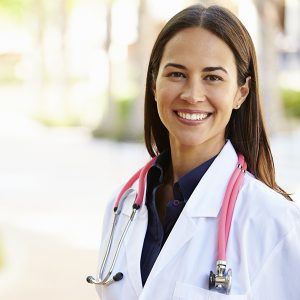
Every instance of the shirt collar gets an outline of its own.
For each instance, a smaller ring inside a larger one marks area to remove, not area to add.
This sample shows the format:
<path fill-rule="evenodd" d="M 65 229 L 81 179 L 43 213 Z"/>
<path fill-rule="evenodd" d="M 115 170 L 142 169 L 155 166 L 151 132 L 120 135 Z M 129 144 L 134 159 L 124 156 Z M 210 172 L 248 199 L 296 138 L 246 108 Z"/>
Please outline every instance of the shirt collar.
<path fill-rule="evenodd" d="M 174 184 L 173 188 L 174 198 L 181 201 L 187 202 L 194 190 L 205 173 L 213 162 L 216 156 L 198 166 L 186 174 L 179 178 L 179 180 Z M 156 186 L 163 183 L 163 176 L 165 171 L 169 164 L 171 159 L 171 154 L 169 149 L 160 154 L 149 171 L 148 176 L 148 183 L 152 185 L 152 190 Z"/>
<path fill-rule="evenodd" d="M 194 190 L 202 178 L 205 173 L 213 162 L 216 156 L 198 166 L 183 176 L 179 178 L 179 179 L 174 185 L 174 195 L 176 199 L 175 190 L 179 189 L 182 195 L 185 202 L 188 201 Z"/>

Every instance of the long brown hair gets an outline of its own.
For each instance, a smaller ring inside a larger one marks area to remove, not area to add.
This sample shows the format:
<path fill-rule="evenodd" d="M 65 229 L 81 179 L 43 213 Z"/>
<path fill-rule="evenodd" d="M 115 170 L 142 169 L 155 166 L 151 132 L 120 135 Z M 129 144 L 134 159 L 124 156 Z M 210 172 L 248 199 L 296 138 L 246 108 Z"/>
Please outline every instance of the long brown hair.
<path fill-rule="evenodd" d="M 183 10 L 170 19 L 163 28 L 158 36 L 151 53 L 147 74 L 145 97 L 145 115 L 144 132 L 145 142 L 148 152 L 152 157 L 170 147 L 168 130 L 164 126 L 159 117 L 153 91 L 153 87 L 156 80 L 161 60 L 165 46 L 172 37 L 181 30 L 192 27 L 201 27 L 213 33 L 225 42 L 230 48 L 234 54 L 237 68 L 237 79 L 239 87 L 244 84 L 247 77 L 251 77 L 250 91 L 246 99 L 240 109 L 233 111 L 225 132 L 225 138 L 230 140 L 236 151 L 244 155 L 248 165 L 248 170 L 258 179 L 290 200 L 292 200 L 288 194 L 281 188 L 277 184 L 275 180 L 275 169 L 263 118 L 260 100 L 257 65 L 255 49 L 251 38 L 247 30 L 236 16 L 228 10 L 219 6 L 211 6 L 207 8 L 201 5 L 193 5 Z"/>

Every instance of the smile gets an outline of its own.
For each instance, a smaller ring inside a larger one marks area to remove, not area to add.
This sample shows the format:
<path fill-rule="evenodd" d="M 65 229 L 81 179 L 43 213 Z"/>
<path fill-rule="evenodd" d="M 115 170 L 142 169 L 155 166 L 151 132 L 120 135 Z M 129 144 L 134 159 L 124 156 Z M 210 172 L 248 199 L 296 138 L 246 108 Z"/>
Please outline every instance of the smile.
<path fill-rule="evenodd" d="M 191 121 L 200 121 L 206 119 L 209 115 L 210 117 L 210 113 L 186 113 L 178 111 L 175 113 L 182 119 L 188 120 Z"/>

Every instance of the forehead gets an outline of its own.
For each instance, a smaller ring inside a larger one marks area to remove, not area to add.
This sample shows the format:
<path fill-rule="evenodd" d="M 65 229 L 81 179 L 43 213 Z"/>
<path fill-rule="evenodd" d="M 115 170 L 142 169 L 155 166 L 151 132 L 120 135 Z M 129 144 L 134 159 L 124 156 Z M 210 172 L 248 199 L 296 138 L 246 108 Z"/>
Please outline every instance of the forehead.
<path fill-rule="evenodd" d="M 173 61 L 180 63 L 189 65 L 190 64 L 194 66 L 196 65 L 201 67 L 208 64 L 222 66 L 236 70 L 236 65 L 234 55 L 232 51 L 226 43 L 221 39 L 209 31 L 200 27 L 194 27 L 186 29 L 180 31 L 171 38 L 167 43 L 164 50 L 161 62 L 161 65 L 166 62 Z"/>

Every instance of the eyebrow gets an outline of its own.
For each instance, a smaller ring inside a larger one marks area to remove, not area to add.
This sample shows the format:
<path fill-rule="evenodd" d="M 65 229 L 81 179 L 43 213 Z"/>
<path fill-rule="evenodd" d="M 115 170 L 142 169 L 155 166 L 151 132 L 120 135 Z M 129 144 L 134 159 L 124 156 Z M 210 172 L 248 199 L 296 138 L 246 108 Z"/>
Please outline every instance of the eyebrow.
<path fill-rule="evenodd" d="M 202 69 L 202 72 L 212 72 L 218 70 L 220 70 L 227 74 L 228 74 L 227 70 L 224 68 L 220 66 L 215 66 L 217 67 L 206 67 Z M 165 68 L 170 67 L 174 67 L 179 69 L 183 69 L 186 70 L 187 68 L 183 65 L 175 63 L 168 63 L 163 67 Z"/>
<path fill-rule="evenodd" d="M 180 64 L 172 63 L 167 63 L 164 67 L 164 69 L 168 67 L 174 67 L 180 69 L 188 69 L 186 67 Z"/>
<path fill-rule="evenodd" d="M 218 67 L 206 67 L 203 69 L 201 70 L 204 72 L 210 72 L 218 70 L 220 70 L 226 73 L 227 74 L 228 74 L 227 70 L 224 68 L 220 66 L 216 66 Z"/>

